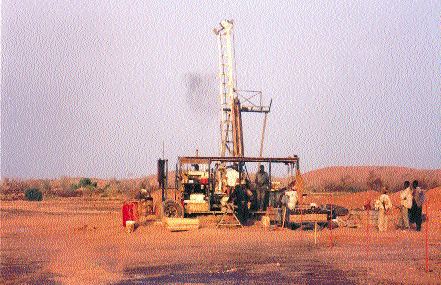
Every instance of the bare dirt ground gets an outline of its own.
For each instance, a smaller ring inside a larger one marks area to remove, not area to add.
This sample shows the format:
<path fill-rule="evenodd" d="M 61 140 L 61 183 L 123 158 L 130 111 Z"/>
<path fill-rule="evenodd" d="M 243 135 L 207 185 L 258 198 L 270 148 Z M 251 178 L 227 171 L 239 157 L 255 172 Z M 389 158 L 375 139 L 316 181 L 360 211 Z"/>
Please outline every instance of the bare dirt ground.
<path fill-rule="evenodd" d="M 1 246 L 1 283 L 10 284 L 101 284 L 214 283 L 225 284 L 248 283 L 254 284 L 271 283 L 302 284 L 439 284 L 441 277 L 441 214 L 439 208 L 432 208 L 429 236 L 430 256 L 430 272 L 425 273 L 424 226 L 422 232 L 410 231 L 406 232 L 398 231 L 391 224 L 389 232 L 379 233 L 372 228 L 368 239 L 366 228 L 353 229 L 341 228 L 332 230 L 334 246 L 330 248 L 330 230 L 324 229 L 319 232 L 318 244 L 314 246 L 313 231 L 287 230 L 265 230 L 257 224 L 240 229 L 217 229 L 214 222 L 221 217 L 206 217 L 200 230 L 171 233 L 155 222 L 140 227 L 133 233 L 127 234 L 122 226 L 121 211 L 122 201 L 100 200 L 87 200 L 83 198 L 65 198 L 40 202 L 1 201 L 1 226 L 0 230 Z"/>

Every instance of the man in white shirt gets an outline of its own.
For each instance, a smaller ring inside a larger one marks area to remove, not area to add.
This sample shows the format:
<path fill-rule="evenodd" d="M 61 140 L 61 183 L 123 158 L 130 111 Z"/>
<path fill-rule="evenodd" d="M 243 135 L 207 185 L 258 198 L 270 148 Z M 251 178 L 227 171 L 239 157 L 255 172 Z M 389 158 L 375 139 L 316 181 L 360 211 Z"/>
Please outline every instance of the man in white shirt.
<path fill-rule="evenodd" d="M 287 190 L 289 191 L 285 191 L 284 195 L 282 197 L 281 201 L 282 205 L 281 222 L 283 225 L 283 216 L 285 216 L 285 220 L 288 224 L 289 222 L 289 217 L 292 211 L 294 211 L 298 201 L 298 196 L 297 191 L 293 190 Z"/>
<path fill-rule="evenodd" d="M 400 215 L 398 223 L 398 227 L 404 230 L 410 229 L 409 228 L 409 217 L 408 215 L 409 211 L 412 207 L 412 191 L 410 187 L 410 182 L 405 180 L 404 184 L 404 188 L 400 193 Z"/>
<path fill-rule="evenodd" d="M 237 170 L 237 165 L 233 165 L 233 166 L 227 169 L 226 171 L 226 175 L 227 181 L 226 180 L 227 188 L 227 194 L 229 195 L 235 187 L 235 186 L 239 184 L 239 173 Z"/>
<path fill-rule="evenodd" d="M 382 190 L 383 194 L 379 196 L 379 200 L 376 201 L 375 206 L 376 209 L 379 210 L 378 219 L 378 228 L 380 232 L 386 231 L 387 229 L 387 225 L 388 221 L 387 217 L 388 211 L 392 208 L 392 204 L 390 198 L 386 193 L 387 193 L 387 188 L 383 186 Z"/>
<path fill-rule="evenodd" d="M 286 195 L 288 199 L 287 204 L 287 208 L 288 206 L 289 210 L 294 211 L 298 200 L 298 196 L 297 191 L 293 190 L 289 190 L 291 191 L 286 191 L 285 194 Z"/>

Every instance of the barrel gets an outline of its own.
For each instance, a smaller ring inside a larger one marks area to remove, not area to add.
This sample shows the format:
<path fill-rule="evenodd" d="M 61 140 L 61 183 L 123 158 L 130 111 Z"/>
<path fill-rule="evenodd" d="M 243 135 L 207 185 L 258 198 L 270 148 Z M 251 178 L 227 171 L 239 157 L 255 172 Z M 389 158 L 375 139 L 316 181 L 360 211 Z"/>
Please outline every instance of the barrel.
<path fill-rule="evenodd" d="M 138 218 L 138 203 L 136 202 L 125 202 L 122 208 L 123 224 L 124 228 L 126 225 L 126 221 L 136 221 Z"/>

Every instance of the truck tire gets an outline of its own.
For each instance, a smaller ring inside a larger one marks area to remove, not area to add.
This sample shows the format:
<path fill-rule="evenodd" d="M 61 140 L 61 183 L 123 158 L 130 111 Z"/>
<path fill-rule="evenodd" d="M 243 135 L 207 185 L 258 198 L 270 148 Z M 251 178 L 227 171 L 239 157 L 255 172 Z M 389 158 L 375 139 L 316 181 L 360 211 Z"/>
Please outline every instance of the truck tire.
<path fill-rule="evenodd" d="M 180 218 L 184 217 L 184 210 L 182 206 L 176 202 L 171 200 L 168 200 L 163 203 L 163 217 L 174 218 Z"/>

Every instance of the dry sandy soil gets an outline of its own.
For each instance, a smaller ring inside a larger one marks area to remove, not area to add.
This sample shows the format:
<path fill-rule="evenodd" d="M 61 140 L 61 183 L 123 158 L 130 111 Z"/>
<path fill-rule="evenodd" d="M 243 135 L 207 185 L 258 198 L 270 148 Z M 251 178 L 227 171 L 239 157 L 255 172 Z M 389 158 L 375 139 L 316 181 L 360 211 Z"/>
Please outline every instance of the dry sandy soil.
<path fill-rule="evenodd" d="M 288 230 L 265 230 L 258 224 L 240 229 L 216 229 L 215 222 L 221 216 L 204 218 L 201 229 L 193 231 L 172 233 L 162 227 L 160 223 L 153 222 L 139 227 L 134 233 L 127 234 L 122 226 L 120 209 L 123 201 L 99 200 L 87 200 L 83 198 L 68 198 L 39 202 L 1 201 L 1 283 L 10 284 L 100 284 L 215 283 L 227 284 L 244 283 L 327 284 L 399 284 L 403 283 L 418 284 L 439 284 L 441 279 L 441 188 L 431 190 L 429 245 L 430 272 L 425 273 L 425 224 L 422 232 L 395 230 L 391 224 L 388 232 L 380 233 L 371 228 L 368 237 L 366 228 L 353 229 L 341 228 L 331 230 L 334 246 L 330 247 L 330 230 L 324 229 L 319 232 L 318 244 L 314 245 L 312 231 Z M 336 203 L 357 208 L 371 193 L 359 193 L 346 196 L 342 195 L 334 198 Z"/>

